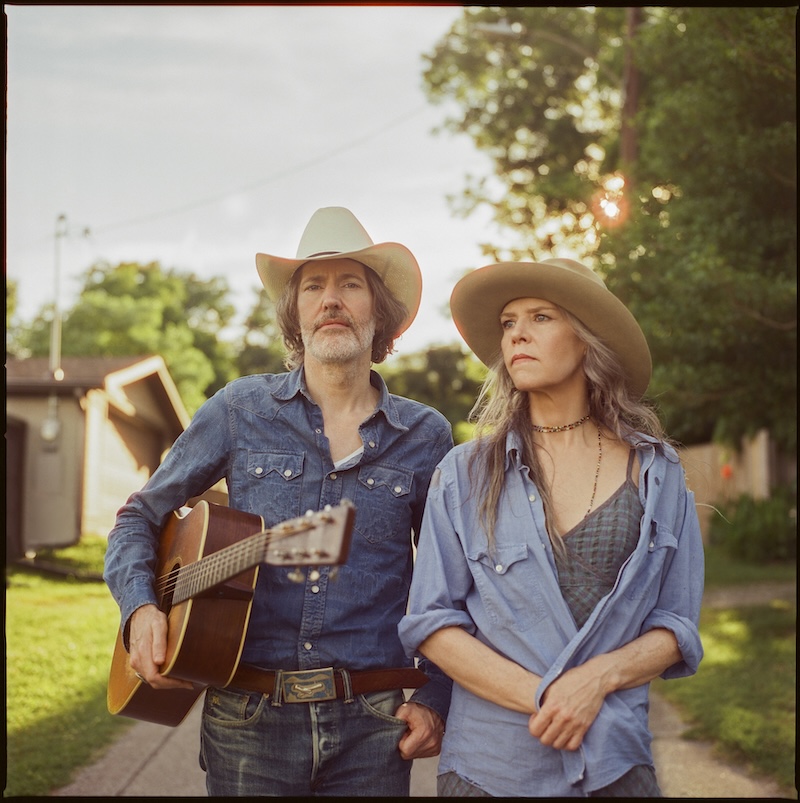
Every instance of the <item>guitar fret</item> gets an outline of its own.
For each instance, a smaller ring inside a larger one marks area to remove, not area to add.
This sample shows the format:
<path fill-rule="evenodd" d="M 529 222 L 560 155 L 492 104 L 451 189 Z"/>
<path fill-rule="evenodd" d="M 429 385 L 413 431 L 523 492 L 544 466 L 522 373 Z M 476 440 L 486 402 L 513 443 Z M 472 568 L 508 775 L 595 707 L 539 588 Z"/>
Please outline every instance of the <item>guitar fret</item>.
<path fill-rule="evenodd" d="M 207 556 L 200 561 L 181 568 L 179 572 L 173 597 L 173 605 L 195 596 L 253 567 L 263 560 L 269 540 L 270 533 L 265 531 L 255 534 L 244 541 L 229 546 Z"/>

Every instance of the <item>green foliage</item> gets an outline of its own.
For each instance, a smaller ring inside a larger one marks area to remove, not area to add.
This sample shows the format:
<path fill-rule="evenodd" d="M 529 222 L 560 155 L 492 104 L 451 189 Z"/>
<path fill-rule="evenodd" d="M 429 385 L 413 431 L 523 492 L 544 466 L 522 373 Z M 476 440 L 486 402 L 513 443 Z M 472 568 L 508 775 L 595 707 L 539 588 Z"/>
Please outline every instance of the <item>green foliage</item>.
<path fill-rule="evenodd" d="M 18 290 L 17 282 L 7 278 L 6 285 L 6 354 L 13 357 L 23 357 L 25 353 L 19 342 L 19 322 L 17 318 Z"/>
<path fill-rule="evenodd" d="M 76 305 L 64 315 L 62 331 L 62 351 L 65 356 L 134 356 L 160 354 L 164 359 L 188 409 L 191 413 L 212 393 L 232 378 L 233 358 L 231 347 L 219 337 L 233 317 L 234 309 L 228 298 L 229 289 L 224 279 L 201 280 L 195 274 L 163 269 L 159 264 L 122 263 L 115 266 L 101 263 L 88 268 L 84 276 L 84 285 Z M 33 356 L 45 356 L 49 351 L 50 317 L 43 312 L 28 329 L 25 342 Z"/>
<path fill-rule="evenodd" d="M 711 543 L 736 558 L 758 564 L 796 559 L 797 553 L 796 488 L 777 488 L 768 499 L 755 499 L 745 493 L 732 503 L 721 506 L 722 516 L 712 518 L 709 538 Z"/>
<path fill-rule="evenodd" d="M 713 543 L 705 544 L 705 589 L 709 589 L 755 584 L 796 582 L 797 574 L 797 560 L 762 563 L 757 563 L 732 556 L 724 547 Z"/>
<path fill-rule="evenodd" d="M 256 301 L 244 324 L 244 332 L 236 359 L 238 375 L 242 376 L 263 373 L 279 373 L 285 370 L 284 361 L 286 354 L 282 335 L 275 316 L 275 306 L 269 299 L 265 288 L 258 289 Z"/>
<path fill-rule="evenodd" d="M 786 450 L 796 449 L 796 137 L 795 8 L 641 7 L 637 25 L 633 8 L 469 7 L 431 55 L 424 76 L 432 100 L 455 100 L 460 113 L 446 120 L 447 129 L 465 134 L 494 159 L 496 176 L 468 182 L 459 210 L 466 213 L 480 204 L 490 205 L 498 222 L 514 230 L 518 244 L 505 250 L 484 243 L 485 254 L 497 259 L 538 259 L 554 255 L 577 256 L 598 268 L 611 288 L 633 311 L 649 339 L 655 367 L 649 394 L 657 400 L 669 434 L 687 444 L 713 439 L 732 443 L 765 427 Z M 596 206 L 608 178 L 622 171 L 626 183 L 618 199 L 623 213 L 612 222 Z M 622 152 L 623 89 L 636 107 L 631 128 L 638 158 Z"/>
<path fill-rule="evenodd" d="M 591 205 L 607 150 L 616 147 L 620 102 L 624 8 L 492 7 L 469 7 L 428 59 L 424 79 L 431 100 L 455 99 L 462 114 L 447 118 L 445 128 L 468 135 L 495 161 L 495 181 L 470 179 L 460 211 L 466 213 L 481 203 L 493 206 L 497 222 L 516 229 L 522 245 L 512 250 L 510 258 L 544 257 L 555 246 L 584 249 L 586 236 L 592 226 Z M 483 245 L 487 255 L 497 256 L 498 251 L 490 244 Z"/>
<path fill-rule="evenodd" d="M 107 546 L 107 538 L 95 535 L 83 535 L 77 544 L 63 548 L 45 548 L 37 550 L 35 561 L 50 566 L 58 567 L 67 572 L 74 572 L 77 576 L 84 575 L 102 576 L 105 554 Z"/>
<path fill-rule="evenodd" d="M 53 789 L 66 785 L 75 770 L 93 761 L 100 750 L 133 721 L 110 716 L 106 707 L 106 689 L 114 641 L 119 623 L 119 610 L 104 585 L 42 576 L 22 570 L 10 570 L 6 578 L 7 773 L 5 796 L 48 796 Z"/>
<path fill-rule="evenodd" d="M 696 675 L 677 681 L 657 681 L 653 688 L 677 705 L 694 725 L 689 734 L 693 738 L 713 740 L 724 757 L 774 778 L 787 791 L 793 789 L 795 781 L 796 607 L 776 604 L 771 607 L 762 606 L 721 610 L 703 610 L 699 631 L 706 651 Z"/>
<path fill-rule="evenodd" d="M 391 392 L 426 404 L 436 409 L 444 415 L 454 428 L 454 437 L 458 442 L 472 431 L 465 421 L 475 402 L 485 374 L 482 364 L 470 353 L 457 344 L 435 346 L 423 351 L 394 358 L 391 362 L 376 367 L 384 378 Z"/>
<path fill-rule="evenodd" d="M 663 10 L 655 23 L 642 28 L 637 45 L 637 61 L 648 82 L 639 107 L 640 157 L 636 173 L 638 200 L 628 225 L 605 236 L 600 256 L 609 273 L 609 286 L 626 301 L 645 327 L 656 367 L 650 391 L 659 398 L 668 429 L 679 441 L 692 442 L 711 439 L 733 443 L 765 426 L 783 447 L 796 449 L 796 148 L 795 9 L 734 9 L 684 8 Z"/>

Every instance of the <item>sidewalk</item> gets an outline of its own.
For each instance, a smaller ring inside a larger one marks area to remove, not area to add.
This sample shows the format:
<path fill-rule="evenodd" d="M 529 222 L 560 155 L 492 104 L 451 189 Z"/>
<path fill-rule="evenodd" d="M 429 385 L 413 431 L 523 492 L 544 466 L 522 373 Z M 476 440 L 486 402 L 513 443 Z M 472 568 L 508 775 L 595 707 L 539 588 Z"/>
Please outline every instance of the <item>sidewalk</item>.
<path fill-rule="evenodd" d="M 108 749 L 98 762 L 81 770 L 71 784 L 53 792 L 53 796 L 101 797 L 206 797 L 204 774 L 198 764 L 200 701 L 177 729 L 138 721 Z M 659 781 L 665 797 L 678 798 L 786 798 L 773 783 L 752 778 L 740 767 L 727 764 L 715 758 L 710 744 L 681 738 L 686 728 L 675 708 L 656 694 L 651 694 L 650 726 L 653 736 L 653 753 Z M 415 797 L 435 797 L 438 758 L 415 761 L 412 771 L 411 794 Z M 775 598 L 796 599 L 796 587 L 774 587 L 736 592 L 736 602 L 741 605 Z M 729 604 L 729 600 L 709 594 L 704 603 L 710 606 Z"/>
<path fill-rule="evenodd" d="M 175 729 L 138 721 L 107 752 L 97 763 L 82 770 L 71 784 L 54 792 L 55 796 L 102 797 L 206 797 L 204 774 L 197 763 L 200 707 L 198 703 L 183 723 Z M 653 751 L 659 781 L 665 796 L 676 798 L 776 798 L 782 796 L 774 784 L 750 778 L 741 768 L 728 765 L 714 758 L 709 744 L 681 739 L 685 727 L 675 709 L 661 697 L 653 695 L 651 699 L 651 728 L 654 736 Z M 411 793 L 413 797 L 436 797 L 437 758 L 416 761 L 412 770 Z"/>

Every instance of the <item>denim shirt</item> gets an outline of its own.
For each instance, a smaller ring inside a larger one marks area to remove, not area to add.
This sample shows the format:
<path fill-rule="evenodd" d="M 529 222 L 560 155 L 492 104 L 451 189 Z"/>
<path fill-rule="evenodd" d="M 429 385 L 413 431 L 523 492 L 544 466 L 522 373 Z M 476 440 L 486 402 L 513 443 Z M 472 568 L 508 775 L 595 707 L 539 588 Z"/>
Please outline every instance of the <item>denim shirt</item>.
<path fill-rule="evenodd" d="M 479 526 L 478 501 L 468 479 L 467 466 L 474 442 L 457 447 L 446 456 L 432 480 L 421 533 L 407 616 L 401 622 L 399 634 L 410 657 L 430 634 L 448 626 L 460 626 L 499 653 L 543 678 L 534 699 L 537 709 L 549 684 L 570 668 L 625 645 L 652 628 L 667 628 L 675 634 L 683 658 L 662 674 L 667 679 L 694 674 L 703 655 L 698 626 L 704 578 L 703 547 L 692 493 L 686 487 L 683 469 L 674 450 L 643 435 L 635 442 L 640 462 L 639 493 L 643 508 L 638 544 L 621 569 L 611 592 L 602 598 L 583 627 L 578 628 L 561 593 L 539 493 L 522 461 L 514 435 L 507 440 L 505 482 L 498 512 L 495 548 L 488 549 L 486 532 Z M 652 764 L 648 718 L 649 684 L 609 694 L 578 751 L 561 751 L 543 745 L 526 730 L 529 717 L 477 697 L 455 683 L 438 772 L 453 771 L 495 796 L 584 796 L 611 783 L 635 765 Z"/>
<path fill-rule="evenodd" d="M 231 382 L 203 404 L 142 490 L 133 494 L 118 513 L 106 554 L 105 579 L 120 608 L 123 624 L 142 604 L 157 603 L 153 583 L 157 537 L 170 513 L 223 478 L 227 481 L 230 507 L 262 516 L 266 527 L 349 499 L 357 507 L 350 551 L 344 566 L 319 568 L 319 578 L 306 572 L 305 582 L 292 582 L 286 568 L 261 565 L 241 660 L 264 668 L 297 670 L 331 666 L 357 670 L 411 665 L 398 638 L 397 625 L 405 611 L 412 570 L 412 533 L 419 534 L 429 480 L 436 465 L 453 445 L 450 424 L 440 413 L 424 405 L 389 393 L 380 375 L 371 371 L 370 383 L 381 392 L 376 410 L 359 427 L 365 451 L 347 467 L 338 471 L 332 463 L 320 408 L 310 399 L 302 368 L 285 374 L 247 376 Z M 446 716 L 451 682 L 427 662 L 420 664 L 433 680 L 417 691 L 413 699 Z"/>

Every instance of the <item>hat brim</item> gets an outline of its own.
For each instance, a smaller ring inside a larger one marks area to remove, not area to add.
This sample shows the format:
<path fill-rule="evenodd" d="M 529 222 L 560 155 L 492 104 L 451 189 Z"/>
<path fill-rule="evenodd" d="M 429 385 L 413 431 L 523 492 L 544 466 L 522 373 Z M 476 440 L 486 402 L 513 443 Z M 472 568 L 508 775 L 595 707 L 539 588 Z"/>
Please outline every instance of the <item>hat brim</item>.
<path fill-rule="evenodd" d="M 408 313 L 396 335 L 398 336 L 407 330 L 417 315 L 421 301 L 422 277 L 418 263 L 409 249 L 399 243 L 379 243 L 357 251 L 327 253 L 304 258 L 287 259 L 260 253 L 256 254 L 257 271 L 270 299 L 276 301 L 296 270 L 305 263 L 337 259 L 352 259 L 375 271 L 395 298 L 404 304 Z"/>
<path fill-rule="evenodd" d="M 485 365 L 492 367 L 500 357 L 502 333 L 499 320 L 503 309 L 509 302 L 518 298 L 540 298 L 551 302 L 575 315 L 591 332 L 602 339 L 619 357 L 631 391 L 640 398 L 646 391 L 652 372 L 652 360 L 646 338 L 634 317 L 621 301 L 609 291 L 599 279 L 593 280 L 565 268 L 555 260 L 551 263 L 500 263 L 475 270 L 463 277 L 453 289 L 450 304 L 453 319 L 464 340 L 473 352 Z"/>

